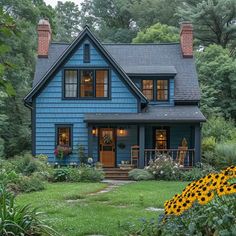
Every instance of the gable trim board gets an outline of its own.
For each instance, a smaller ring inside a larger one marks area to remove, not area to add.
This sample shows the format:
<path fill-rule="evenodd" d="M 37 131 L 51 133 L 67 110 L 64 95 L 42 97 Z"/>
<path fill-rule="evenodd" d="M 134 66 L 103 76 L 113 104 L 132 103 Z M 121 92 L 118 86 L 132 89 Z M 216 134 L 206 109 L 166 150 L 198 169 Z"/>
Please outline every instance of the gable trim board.
<path fill-rule="evenodd" d="M 38 95 L 43 88 L 53 77 L 61 68 L 59 67 L 64 64 L 66 64 L 65 63 L 73 53 L 82 43 L 85 38 L 88 37 L 91 42 L 91 44 L 97 48 L 104 57 L 104 59 L 110 63 L 113 68 L 120 76 L 125 83 L 125 84 L 132 93 L 140 102 L 141 103 L 147 104 L 148 100 L 147 99 L 131 80 L 120 66 L 115 61 L 111 55 L 109 53 L 102 45 L 95 36 L 91 33 L 91 32 L 87 25 L 81 32 L 79 35 L 72 43 L 52 66 L 49 70 L 44 76 L 42 80 L 38 82 L 35 86 L 28 94 L 24 99 L 25 104 L 29 106 L 31 109 L 31 105 L 33 97 Z"/>

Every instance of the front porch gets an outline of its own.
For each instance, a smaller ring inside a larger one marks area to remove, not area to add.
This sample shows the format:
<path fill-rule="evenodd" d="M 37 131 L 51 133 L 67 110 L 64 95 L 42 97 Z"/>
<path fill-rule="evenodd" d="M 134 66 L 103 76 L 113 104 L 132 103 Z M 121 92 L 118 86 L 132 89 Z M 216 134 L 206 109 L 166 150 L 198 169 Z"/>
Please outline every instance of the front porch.
<path fill-rule="evenodd" d="M 88 156 L 93 158 L 95 162 L 98 161 L 102 163 L 104 167 L 111 168 L 125 168 L 125 166 L 132 168 L 143 168 L 148 165 L 149 161 L 164 156 L 169 156 L 183 168 L 190 168 L 200 161 L 200 123 L 186 123 L 174 123 L 170 124 L 164 123 L 142 124 L 131 124 L 113 123 L 109 124 L 97 123 L 88 123 Z M 185 140 L 185 144 L 183 144 L 183 140 Z"/>

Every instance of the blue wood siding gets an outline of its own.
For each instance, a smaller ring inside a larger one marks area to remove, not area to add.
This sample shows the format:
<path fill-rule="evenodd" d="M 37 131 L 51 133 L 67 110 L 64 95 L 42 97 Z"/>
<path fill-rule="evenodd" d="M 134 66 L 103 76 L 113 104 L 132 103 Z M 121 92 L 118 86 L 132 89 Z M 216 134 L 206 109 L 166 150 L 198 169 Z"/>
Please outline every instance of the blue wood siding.
<path fill-rule="evenodd" d="M 76 146 L 79 144 L 84 146 L 87 153 L 88 133 L 86 125 L 84 121 L 84 113 L 134 113 L 138 112 L 138 101 L 125 85 L 116 73 L 111 68 L 111 73 L 110 77 L 111 81 L 111 99 L 107 100 L 62 100 L 62 76 L 63 70 L 60 70 L 37 97 L 35 100 L 36 112 L 36 155 L 42 153 L 48 155 L 50 161 L 55 161 L 54 153 L 55 143 L 55 124 L 69 124 L 73 125 L 73 153 L 68 161 L 77 161 Z M 109 66 L 96 49 L 91 44 L 91 58 L 90 63 L 83 63 L 83 45 L 80 47 L 66 64 L 65 67 L 84 67 L 85 65 L 91 67 L 105 67 Z"/>

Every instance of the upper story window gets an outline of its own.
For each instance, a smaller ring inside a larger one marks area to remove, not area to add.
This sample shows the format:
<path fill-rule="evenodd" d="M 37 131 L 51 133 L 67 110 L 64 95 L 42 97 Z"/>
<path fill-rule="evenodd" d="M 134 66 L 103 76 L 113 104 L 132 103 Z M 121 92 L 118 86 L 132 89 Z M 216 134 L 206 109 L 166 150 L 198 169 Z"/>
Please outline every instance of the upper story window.
<path fill-rule="evenodd" d="M 83 51 L 83 59 L 84 63 L 90 63 L 90 44 L 84 44 Z"/>
<path fill-rule="evenodd" d="M 153 80 L 143 80 L 142 83 L 142 87 L 143 93 L 149 100 L 153 100 Z"/>
<path fill-rule="evenodd" d="M 80 97 L 94 97 L 94 79 L 93 70 L 81 70 L 80 73 Z"/>
<path fill-rule="evenodd" d="M 142 91 L 145 96 L 151 101 L 168 101 L 169 99 L 169 80 L 165 79 L 161 80 L 148 80 L 144 79 L 146 80 L 142 80 Z"/>
<path fill-rule="evenodd" d="M 160 101 L 164 101 L 168 100 L 169 94 L 169 85 L 168 80 L 157 80 L 157 100 Z"/>
<path fill-rule="evenodd" d="M 64 82 L 64 98 L 91 98 L 95 99 L 96 98 L 100 99 L 109 97 L 109 77 L 108 70 L 104 69 L 93 69 L 67 70 L 66 68 L 64 75 L 65 75 Z"/>
<path fill-rule="evenodd" d="M 76 98 L 77 96 L 77 70 L 65 70 L 65 76 L 64 85 L 65 93 L 65 97 L 70 98 Z"/>

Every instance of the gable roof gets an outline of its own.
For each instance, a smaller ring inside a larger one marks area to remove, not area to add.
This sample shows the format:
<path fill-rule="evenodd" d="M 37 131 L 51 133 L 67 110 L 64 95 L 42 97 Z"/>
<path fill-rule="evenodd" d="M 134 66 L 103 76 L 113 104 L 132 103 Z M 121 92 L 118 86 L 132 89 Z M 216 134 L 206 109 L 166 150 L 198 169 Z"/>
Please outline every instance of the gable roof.
<path fill-rule="evenodd" d="M 165 44 L 162 43 L 158 44 L 103 44 L 103 46 L 120 66 L 128 76 L 150 75 L 175 76 L 175 101 L 200 101 L 200 93 L 196 69 L 194 58 L 183 58 L 180 45 L 179 43 L 171 43 Z M 50 68 L 70 45 L 65 43 L 51 43 L 49 50 L 49 58 L 38 58 L 36 64 L 36 70 L 33 84 L 33 88 L 40 81 Z"/>
<path fill-rule="evenodd" d="M 86 38 L 88 38 L 102 54 L 106 60 L 110 61 L 109 62 L 121 77 L 132 93 L 144 103 L 148 103 L 147 99 L 131 80 L 120 66 L 116 63 L 114 59 L 98 40 L 91 32 L 88 26 L 85 26 L 78 36 L 74 39 L 72 43 L 66 47 L 66 48 L 59 44 L 62 51 L 58 50 L 50 55 L 50 51 L 51 53 L 53 48 L 50 44 L 48 59 L 44 60 L 39 60 L 41 65 L 40 68 L 36 62 L 36 67 L 35 78 L 41 78 L 37 80 L 34 79 L 34 85 L 32 89 L 24 99 L 27 104 L 31 102 L 34 95 L 37 94 L 44 85 L 58 70 L 63 63 L 67 60 L 67 58 L 71 56 L 74 51 L 82 41 Z"/>

